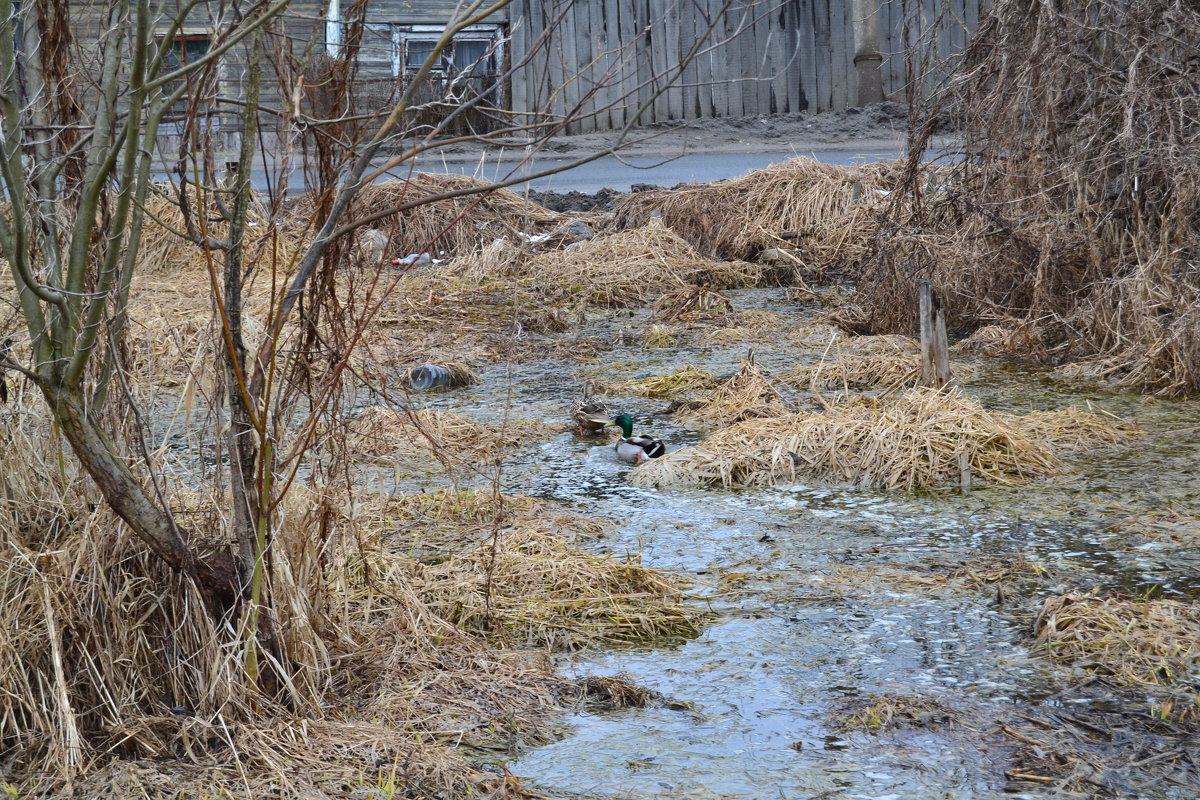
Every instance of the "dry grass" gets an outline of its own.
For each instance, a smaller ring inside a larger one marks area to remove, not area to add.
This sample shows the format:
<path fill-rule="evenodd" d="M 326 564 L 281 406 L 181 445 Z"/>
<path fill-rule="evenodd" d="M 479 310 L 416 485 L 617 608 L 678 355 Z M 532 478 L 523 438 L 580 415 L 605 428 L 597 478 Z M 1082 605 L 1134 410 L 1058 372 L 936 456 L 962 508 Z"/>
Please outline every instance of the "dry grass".
<path fill-rule="evenodd" d="M 574 649 L 594 644 L 694 635 L 707 614 L 686 604 L 677 581 L 640 565 L 633 557 L 607 558 L 576 551 L 552 533 L 526 528 L 512 528 L 499 537 L 494 551 L 489 543 L 423 571 L 417 591 L 430 608 L 464 630 L 495 635 L 524 647 L 542 646 L 558 650 Z"/>
<path fill-rule="evenodd" d="M 1020 417 L 1019 422 L 1029 435 L 1050 445 L 1059 452 L 1070 452 L 1087 450 L 1111 445 L 1126 444 L 1140 437 L 1142 433 L 1136 423 L 1126 421 L 1109 414 L 1082 410 L 1071 407 L 1063 410 L 1034 412 Z"/>
<path fill-rule="evenodd" d="M 424 252 L 463 255 L 474 252 L 498 239 L 518 239 L 522 233 L 534 234 L 548 231 L 563 223 L 562 217 L 507 190 L 502 189 L 426 203 L 401 213 L 393 213 L 367 224 L 389 238 L 384 253 L 386 259 Z M 346 222 L 354 222 L 398 206 L 445 193 L 486 186 L 487 182 L 472 177 L 448 174 L 414 173 L 409 179 L 377 183 L 366 186 L 357 194 L 346 216 Z M 305 194 L 289 208 L 289 227 L 302 229 L 307 227 L 314 211 L 315 198 Z"/>
<path fill-rule="evenodd" d="M 888 732 L 907 727 L 934 729 L 954 722 L 954 715 L 937 698 L 889 693 L 868 695 L 847 700 L 833 715 L 836 727 L 843 732 L 856 732 L 863 731 L 873 734 Z"/>
<path fill-rule="evenodd" d="M 622 307 L 641 304 L 672 290 L 685 290 L 698 282 L 715 289 L 757 286 L 763 278 L 761 266 L 742 262 L 717 262 L 701 256 L 687 242 L 654 218 L 643 226 L 599 237 L 563 250 L 539 254 L 524 264 L 525 275 L 537 286 L 557 288 L 571 296 L 585 296 L 592 305 Z"/>
<path fill-rule="evenodd" d="M 930 278 L 947 307 L 949 328 L 963 333 L 1008 319 L 1026 327 L 1032 341 L 1011 343 L 1024 354 L 1043 359 L 1086 359 L 1093 373 L 1127 387 L 1169 395 L 1200 392 L 1200 269 L 1200 86 L 1192 65 L 1200 32 L 1200 9 L 1170 0 L 1091 0 L 1052 6 L 1032 0 L 1005 0 L 992 4 L 920 128 L 927 136 L 947 122 L 963 133 L 965 158 L 954 165 L 954 176 L 931 181 L 920 169 L 903 181 L 893 203 L 857 221 L 854 247 L 839 250 L 836 266 L 855 274 L 864 322 L 872 332 L 911 331 L 917 278 Z M 912 143 L 917 154 L 929 144 L 924 134 Z"/>
<path fill-rule="evenodd" d="M 1192 604 L 1168 600 L 1138 601 L 1128 596 L 1112 595 L 1089 597 L 1064 595 L 1047 599 L 1037 617 L 1034 628 L 1039 649 L 1055 661 L 1072 664 L 1125 685 L 1162 685 L 1189 676 L 1200 661 L 1200 609 Z"/>
<path fill-rule="evenodd" d="M 856 337 L 838 340 L 832 351 L 832 357 L 812 364 L 798 366 L 787 382 L 801 389 L 821 390 L 881 388 L 886 390 L 914 386 L 920 378 L 920 359 L 918 342 L 910 337 L 894 335 Z"/>
<path fill-rule="evenodd" d="M 173 278 L 183 274 L 207 274 L 211 263 L 220 275 L 223 263 L 221 250 L 204 250 L 188 239 L 193 236 L 204 236 L 218 240 L 228 235 L 228 227 L 212 193 L 204 193 L 203 209 L 198 206 L 194 192 L 188 191 L 186 200 L 193 227 L 190 233 L 179 201 L 179 192 L 168 187 L 159 187 L 160 191 L 153 194 L 147 199 L 140 246 L 135 269 L 138 276 L 169 275 Z M 254 199 L 249 206 L 247 236 L 243 249 L 243 259 L 248 268 L 250 283 L 260 280 L 256 265 L 272 265 L 282 275 L 289 274 L 297 263 L 305 242 L 306 231 L 289 231 L 272 219 L 267 209 Z"/>
<path fill-rule="evenodd" d="M 678 413 L 680 420 L 688 424 L 707 425 L 725 425 L 752 419 L 778 416 L 787 412 L 790 408 L 771 381 L 757 366 L 751 358 L 743 362 L 738 371 L 729 379 L 695 403 L 685 405 Z"/>
<path fill-rule="evenodd" d="M 827 483 L 893 490 L 912 490 L 959 483 L 964 460 L 974 479 L 1005 485 L 1020 484 L 1032 478 L 1060 473 L 1063 469 L 1052 448 L 1030 436 L 1013 417 L 991 413 L 957 392 L 913 389 L 892 400 L 856 399 L 817 413 L 799 413 L 747 421 L 723 429 L 696 446 L 682 448 L 635 470 L 632 481 L 643 486 L 696 485 L 759 485 L 806 479 Z"/>
<path fill-rule="evenodd" d="M 607 384 L 603 387 L 604 393 L 616 395 L 632 395 L 653 398 L 674 399 L 682 396 L 714 387 L 719 383 L 718 378 L 712 373 L 692 365 L 688 365 L 678 372 L 663 375 L 637 379 L 633 379 Z"/>
<path fill-rule="evenodd" d="M 654 324 L 647 329 L 642 341 L 643 347 L 650 349 L 665 349 L 674 348 L 678 343 L 678 329 L 670 325 Z"/>
<path fill-rule="evenodd" d="M 624 229 L 639 227 L 656 216 L 699 250 L 722 258 L 751 258 L 762 247 L 776 246 L 778 234 L 807 235 L 822 229 L 831 221 L 844 217 L 855 205 L 884 185 L 890 185 L 889 174 L 894 171 L 893 165 L 871 165 L 857 169 L 824 164 L 808 158 L 797 158 L 726 181 L 630 194 L 620 200 L 614 212 L 616 226 Z"/>
<path fill-rule="evenodd" d="M 412 412 L 381 406 L 373 406 L 365 409 L 350 421 L 347 447 L 359 456 L 380 459 L 435 457 L 439 455 L 490 463 L 506 448 L 519 444 L 520 436 L 528 434 L 531 428 L 514 422 L 506 429 L 477 422 L 453 411 L 421 409 Z"/>
<path fill-rule="evenodd" d="M 495 531 L 512 528 L 537 529 L 554 534 L 571 545 L 595 539 L 609 527 L 605 522 L 575 513 L 555 503 L 522 495 L 497 495 L 490 489 L 444 487 L 425 491 L 392 495 L 357 494 L 351 509 L 347 509 L 347 519 L 372 536 L 377 536 L 387 551 L 424 561 L 460 554 L 490 538 Z"/>

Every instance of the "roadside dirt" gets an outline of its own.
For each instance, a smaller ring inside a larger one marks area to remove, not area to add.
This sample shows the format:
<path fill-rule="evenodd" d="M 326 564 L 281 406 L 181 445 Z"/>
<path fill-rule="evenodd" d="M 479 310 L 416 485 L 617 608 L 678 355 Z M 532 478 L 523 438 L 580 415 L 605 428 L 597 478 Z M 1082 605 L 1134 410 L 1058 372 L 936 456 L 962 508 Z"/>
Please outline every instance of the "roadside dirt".
<path fill-rule="evenodd" d="M 844 111 L 818 114 L 796 114 L 693 120 L 658 124 L 632 130 L 625 137 L 621 152 L 628 155 L 669 155 L 772 152 L 794 150 L 799 153 L 816 149 L 888 149 L 903 141 L 906 123 L 907 106 L 888 102 Z M 556 137 L 544 146 L 541 152 L 559 155 L 581 155 L 621 144 L 621 135 L 616 130 Z M 501 149 L 510 152 L 527 144 L 523 139 L 504 138 L 485 146 L 473 144 L 452 145 L 441 151 L 456 158 L 471 157 L 482 152 L 491 153 Z"/>

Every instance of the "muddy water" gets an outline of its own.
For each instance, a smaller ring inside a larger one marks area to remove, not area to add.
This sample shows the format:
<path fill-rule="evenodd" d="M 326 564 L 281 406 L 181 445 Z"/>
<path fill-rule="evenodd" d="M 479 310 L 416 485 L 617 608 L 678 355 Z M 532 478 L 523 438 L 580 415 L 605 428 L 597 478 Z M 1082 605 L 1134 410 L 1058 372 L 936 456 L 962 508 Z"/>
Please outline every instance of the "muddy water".
<path fill-rule="evenodd" d="M 691 577 L 699 596 L 719 617 L 699 638 L 563 657 L 562 670 L 583 675 L 622 673 L 676 701 L 665 706 L 572 717 L 562 740 L 517 755 L 506 767 L 545 794 L 645 798 L 981 798 L 1022 796 L 1005 790 L 1005 757 L 1014 743 L 996 734 L 993 721 L 1048 703 L 1087 705 L 1068 688 L 1080 676 L 1029 654 L 1025 636 L 1038 596 L 1096 589 L 1189 598 L 1200 592 L 1200 554 L 1176 546 L 1130 539 L 1119 520 L 1165 508 L 1200 514 L 1200 484 L 1192 469 L 1200 449 L 1194 405 L 1081 389 L 1052 381 L 1045 373 L 988 362 L 965 390 L 993 409 L 1020 412 L 1085 404 L 1141 420 L 1151 436 L 1134 446 L 1113 448 L 1070 459 L 1071 475 L 1029 488 L 890 494 L 803 485 L 737 490 L 644 490 L 628 486 L 630 467 L 616 463 L 609 447 L 563 434 L 531 446 L 504 466 L 505 489 L 550 498 L 614 523 L 613 533 L 592 547 L 604 553 L 639 552 L 645 563 Z M 478 387 L 429 398 L 429 402 L 490 422 L 502 418 L 509 386 L 512 416 L 560 422 L 583 377 L 617 378 L 662 374 L 692 363 L 724 375 L 733 372 L 746 346 L 665 351 L 615 346 L 604 365 L 588 366 L 569 358 L 494 367 Z M 874 735 L 840 732 L 836 721 L 847 700 L 879 692 L 935 697 L 952 710 L 956 721 L 937 727 Z M 907 581 L 933 565 L 967 565 L 983 557 L 1022 557 L 1051 571 L 1026 597 L 1000 599 L 991 588 L 972 590 L 938 581 Z M 673 447 L 697 441 L 701 435 L 657 414 L 662 401 L 620 397 L 616 402 Z M 799 324 L 814 311 L 785 303 L 781 289 L 730 293 L 737 307 L 782 310 Z M 614 313 L 594 317 L 582 333 L 636 342 L 640 319 Z M 770 371 L 821 354 L 781 344 L 754 344 L 759 363 Z M 1192 787 L 1139 788 L 1141 797 L 1195 797 Z"/>

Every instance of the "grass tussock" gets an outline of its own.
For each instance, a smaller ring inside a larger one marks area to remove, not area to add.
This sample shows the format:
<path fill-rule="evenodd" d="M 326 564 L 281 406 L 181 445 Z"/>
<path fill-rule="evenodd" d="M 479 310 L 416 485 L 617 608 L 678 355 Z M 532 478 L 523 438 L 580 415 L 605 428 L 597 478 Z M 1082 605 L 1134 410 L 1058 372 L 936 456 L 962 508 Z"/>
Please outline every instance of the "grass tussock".
<path fill-rule="evenodd" d="M 1020 423 L 1031 436 L 1048 443 L 1059 452 L 1074 452 L 1114 445 L 1126 444 L 1140 437 L 1142 432 L 1136 423 L 1123 420 L 1110 414 L 1087 411 L 1072 407 L 1061 410 L 1035 412 L 1019 417 Z"/>
<path fill-rule="evenodd" d="M 497 531 L 513 528 L 534 528 L 553 533 L 569 544 L 595 539 L 609 527 L 603 521 L 581 515 L 555 503 L 523 495 L 498 494 L 489 488 L 444 487 L 431 490 L 388 495 L 358 494 L 347 516 L 368 536 L 378 537 L 387 551 L 424 561 L 460 554 L 488 539 Z"/>
<path fill-rule="evenodd" d="M 474 421 L 453 411 L 432 409 L 400 410 L 383 406 L 373 406 L 365 409 L 349 422 L 348 448 L 359 456 L 379 459 L 440 457 L 475 460 L 489 463 L 507 448 L 516 444 L 518 437 L 514 430 L 523 426 L 513 424 L 507 429 Z"/>
<path fill-rule="evenodd" d="M 752 258 L 761 248 L 775 246 L 779 234 L 801 237 L 822 229 L 831 221 L 844 217 L 850 209 L 884 185 L 891 185 L 887 175 L 894 171 L 892 165 L 875 165 L 859 168 L 839 167 L 800 157 L 722 182 L 679 187 L 669 190 L 638 192 L 623 197 L 614 210 L 615 226 L 624 229 L 639 227 L 656 217 L 702 252 L 726 259 Z"/>
<path fill-rule="evenodd" d="M 1139 600 L 1121 595 L 1083 597 L 1065 595 L 1047 598 L 1035 620 L 1034 629 L 1039 650 L 1058 662 L 1071 664 L 1125 685 L 1164 685 L 1190 675 L 1200 660 L 1200 609 L 1192 604 L 1169 600 Z"/>
<path fill-rule="evenodd" d="M 891 490 L 913 490 L 959 483 L 964 463 L 974 478 L 1002 485 L 1021 484 L 1033 478 L 1060 473 L 1063 468 L 1052 448 L 1029 435 L 1011 416 L 991 413 L 956 391 L 913 389 L 891 400 L 858 398 L 816 413 L 797 413 L 746 421 L 718 431 L 698 445 L 682 448 L 634 470 L 632 481 L 643 486 L 696 485 L 725 486 L 760 485 L 799 480 Z"/>
<path fill-rule="evenodd" d="M 664 375 L 621 381 L 604 385 L 604 392 L 613 395 L 631 395 L 651 398 L 672 399 L 717 386 L 719 382 L 717 376 L 710 372 L 688 364 L 680 371 Z"/>
<path fill-rule="evenodd" d="M 683 406 L 677 414 L 684 423 L 702 425 L 722 425 L 735 423 L 750 419 L 776 417 L 789 411 L 789 406 L 770 380 L 757 366 L 752 358 L 743 361 L 737 373 L 698 401 Z"/>
<path fill-rule="evenodd" d="M 588 554 L 571 548 L 555 535 L 532 529 L 513 528 L 503 533 L 493 549 L 489 543 L 423 571 L 418 590 L 426 605 L 463 630 L 498 636 L 522 646 L 569 650 L 594 644 L 695 635 L 706 614 L 686 604 L 677 580 L 640 565 L 633 557 L 611 558 Z"/>
<path fill-rule="evenodd" d="M 375 789 L 396 797 L 445 796 L 511 797 L 518 793 L 502 777 L 478 771 L 440 743 L 464 741 L 483 747 L 505 746 L 512 737 L 535 741 L 546 715 L 587 698 L 586 688 L 561 678 L 537 658 L 496 653 L 433 614 L 401 583 L 389 583 L 381 570 L 347 569 L 360 552 L 354 535 L 335 533 L 330 539 L 314 539 L 314 520 L 322 516 L 330 499 L 299 491 L 277 507 L 276 553 L 267 570 L 278 636 L 274 657 L 289 665 L 283 705 L 253 688 L 246 673 L 246 643 L 235 634 L 236 621 L 213 617 L 190 580 L 167 569 L 105 508 L 71 459 L 62 459 L 44 416 L 10 398 L 0 414 L 6 512 L 0 519 L 0 654 L 6 689 L 0 696 L 0 747 L 6 755 L 5 779 L 19 797 L 62 796 L 71 792 L 153 797 L 279 794 L 350 799 Z M 204 504 L 194 493 L 166 500 L 181 513 Z"/>
<path fill-rule="evenodd" d="M 910 337 L 899 335 L 853 337 L 838 344 L 832 358 L 798 366 L 786 380 L 797 388 L 814 390 L 863 389 L 880 387 L 886 390 L 915 386 L 920 377 L 920 362 L 919 343 Z"/>
<path fill-rule="evenodd" d="M 954 722 L 954 715 L 938 698 L 910 695 L 890 693 L 872 694 L 850 699 L 833 715 L 835 727 L 844 732 L 865 732 L 873 734 L 885 733 L 902 728 L 935 729 Z"/>
<path fill-rule="evenodd" d="M 643 347 L 650 349 L 667 349 L 677 347 L 679 329 L 670 325 L 658 324 L 653 324 L 647 330 L 642 340 Z"/>
<path fill-rule="evenodd" d="M 562 224 L 562 217 L 505 189 L 500 189 L 427 202 L 401 212 L 385 213 L 400 206 L 419 202 L 442 195 L 486 186 L 487 182 L 468 176 L 445 174 L 415 173 L 405 180 L 376 183 L 363 187 L 352 202 L 346 218 L 348 223 L 384 214 L 366 225 L 388 237 L 383 257 L 388 260 L 414 253 L 429 252 L 435 256 L 443 252 L 454 255 L 471 253 L 499 239 L 519 240 L 521 235 L 546 232 Z M 305 195 L 291 207 L 292 225 L 307 225 L 315 207 L 315 198 Z"/>
<path fill-rule="evenodd" d="M 670 291 L 689 290 L 694 284 L 701 283 L 715 289 L 757 286 L 763 278 L 761 266 L 744 262 L 712 260 L 702 256 L 680 236 L 654 218 L 645 225 L 598 237 L 565 249 L 539 254 L 524 264 L 525 275 L 537 285 L 556 287 L 572 296 L 584 296 L 593 306 L 624 307 L 645 303 Z"/>

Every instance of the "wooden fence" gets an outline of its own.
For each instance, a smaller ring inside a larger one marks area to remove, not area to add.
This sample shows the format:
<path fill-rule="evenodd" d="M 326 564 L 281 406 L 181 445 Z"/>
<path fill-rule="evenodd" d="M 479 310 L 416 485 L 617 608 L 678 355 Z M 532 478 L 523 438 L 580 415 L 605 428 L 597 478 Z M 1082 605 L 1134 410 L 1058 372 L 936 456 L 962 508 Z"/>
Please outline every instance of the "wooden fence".
<path fill-rule="evenodd" d="M 519 0 L 510 9 L 511 55 L 518 67 L 512 79 L 511 109 L 532 114 L 551 122 L 571 117 L 570 133 L 620 128 L 638 116 L 640 124 L 690 119 L 841 110 L 858 102 L 855 0 L 637 0 Z M 882 84 L 887 97 L 903 100 L 905 81 L 903 51 L 907 19 L 911 35 L 925 35 L 933 44 L 932 59 L 950 58 L 964 47 L 969 32 L 978 22 L 982 0 L 879 0 L 876 20 Z M 667 77 L 679 77 L 668 86 Z"/>

